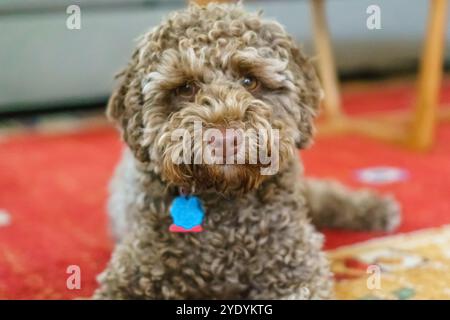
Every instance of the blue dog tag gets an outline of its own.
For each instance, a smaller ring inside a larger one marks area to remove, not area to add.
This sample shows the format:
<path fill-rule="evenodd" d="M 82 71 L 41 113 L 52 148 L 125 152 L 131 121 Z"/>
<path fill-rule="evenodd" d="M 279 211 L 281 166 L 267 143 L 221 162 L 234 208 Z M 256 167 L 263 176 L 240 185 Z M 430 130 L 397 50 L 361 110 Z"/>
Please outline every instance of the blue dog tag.
<path fill-rule="evenodd" d="M 202 224 L 204 217 L 204 211 L 202 207 L 201 203 L 198 197 L 190 195 L 180 195 L 174 199 L 170 208 L 170 214 L 173 220 L 173 224 L 170 226 L 169 230 L 173 232 L 198 232 L 202 231 Z"/>

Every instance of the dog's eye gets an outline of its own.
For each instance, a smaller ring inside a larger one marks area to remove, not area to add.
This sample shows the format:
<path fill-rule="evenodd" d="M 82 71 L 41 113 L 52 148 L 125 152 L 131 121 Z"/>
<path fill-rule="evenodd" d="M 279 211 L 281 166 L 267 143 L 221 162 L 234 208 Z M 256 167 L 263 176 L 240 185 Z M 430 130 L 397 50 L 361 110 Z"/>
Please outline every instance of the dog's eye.
<path fill-rule="evenodd" d="M 197 92 L 198 91 L 198 87 L 193 83 L 188 82 L 182 85 L 177 88 L 176 87 L 175 93 L 176 95 L 186 99 L 193 98 Z"/>
<path fill-rule="evenodd" d="M 248 75 L 249 76 L 245 76 L 241 81 L 241 83 L 247 90 L 251 91 L 254 91 L 259 88 L 259 83 L 255 77 Z"/>

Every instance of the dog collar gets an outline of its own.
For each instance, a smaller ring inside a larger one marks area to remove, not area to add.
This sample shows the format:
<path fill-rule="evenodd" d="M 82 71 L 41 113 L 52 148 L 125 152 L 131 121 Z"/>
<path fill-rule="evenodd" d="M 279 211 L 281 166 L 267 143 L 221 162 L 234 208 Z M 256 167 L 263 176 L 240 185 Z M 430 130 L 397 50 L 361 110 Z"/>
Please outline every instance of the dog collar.
<path fill-rule="evenodd" d="M 196 196 L 191 194 L 184 188 L 179 188 L 179 195 L 175 197 L 172 201 L 169 211 L 173 221 L 168 230 L 172 232 L 182 233 L 199 232 L 203 231 L 202 225 L 204 218 L 204 210 L 201 203 L 200 199 Z"/>

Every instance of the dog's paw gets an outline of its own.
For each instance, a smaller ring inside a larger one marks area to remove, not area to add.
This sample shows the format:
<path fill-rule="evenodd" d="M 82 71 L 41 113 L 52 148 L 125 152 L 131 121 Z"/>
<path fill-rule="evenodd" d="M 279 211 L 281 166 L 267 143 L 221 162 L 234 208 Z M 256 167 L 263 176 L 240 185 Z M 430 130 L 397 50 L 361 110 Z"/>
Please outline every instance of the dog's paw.
<path fill-rule="evenodd" d="M 372 196 L 367 199 L 365 203 L 366 209 L 365 215 L 367 224 L 367 229 L 372 230 L 388 231 L 392 231 L 396 229 L 400 224 L 401 220 L 401 209 L 399 204 L 392 196 L 388 196 L 382 197 L 373 193 Z"/>

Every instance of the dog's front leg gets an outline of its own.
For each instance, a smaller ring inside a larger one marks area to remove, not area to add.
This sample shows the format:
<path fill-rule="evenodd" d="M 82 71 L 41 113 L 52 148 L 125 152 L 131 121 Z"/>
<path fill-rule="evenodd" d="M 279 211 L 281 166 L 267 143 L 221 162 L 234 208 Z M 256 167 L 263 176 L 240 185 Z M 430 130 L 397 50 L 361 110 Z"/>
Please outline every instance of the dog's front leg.
<path fill-rule="evenodd" d="M 151 256 L 145 246 L 137 246 L 136 236 L 131 234 L 120 243 L 116 247 L 112 255 L 111 259 L 106 268 L 97 278 L 99 285 L 93 296 L 94 299 L 118 300 L 131 299 L 156 299 L 157 297 L 154 288 L 154 283 L 152 278 L 153 272 L 151 260 Z"/>
<path fill-rule="evenodd" d="M 129 254 L 124 248 L 119 246 L 115 250 L 111 259 L 106 269 L 98 276 L 97 281 L 99 282 L 99 286 L 93 295 L 93 299 L 115 300 L 132 299 L 137 299 L 136 290 L 136 281 L 133 281 L 130 269 L 134 268 L 130 264 L 132 260 L 130 259 Z"/>
<path fill-rule="evenodd" d="M 325 278 L 316 282 L 306 286 L 297 287 L 292 293 L 284 295 L 277 295 L 270 291 L 266 292 L 262 292 L 257 295 L 252 295 L 249 299 L 268 299 L 269 296 L 270 299 L 289 300 L 328 300 L 334 298 L 333 285 L 333 280 L 330 278 Z"/>
<path fill-rule="evenodd" d="M 313 224 L 319 227 L 340 228 L 358 230 L 382 230 L 389 231 L 394 229 L 400 224 L 400 208 L 397 202 L 391 197 L 383 197 L 372 191 L 368 190 L 359 190 L 353 191 L 334 181 L 330 181 L 311 179 L 304 180 L 304 193 L 312 220 Z"/>

